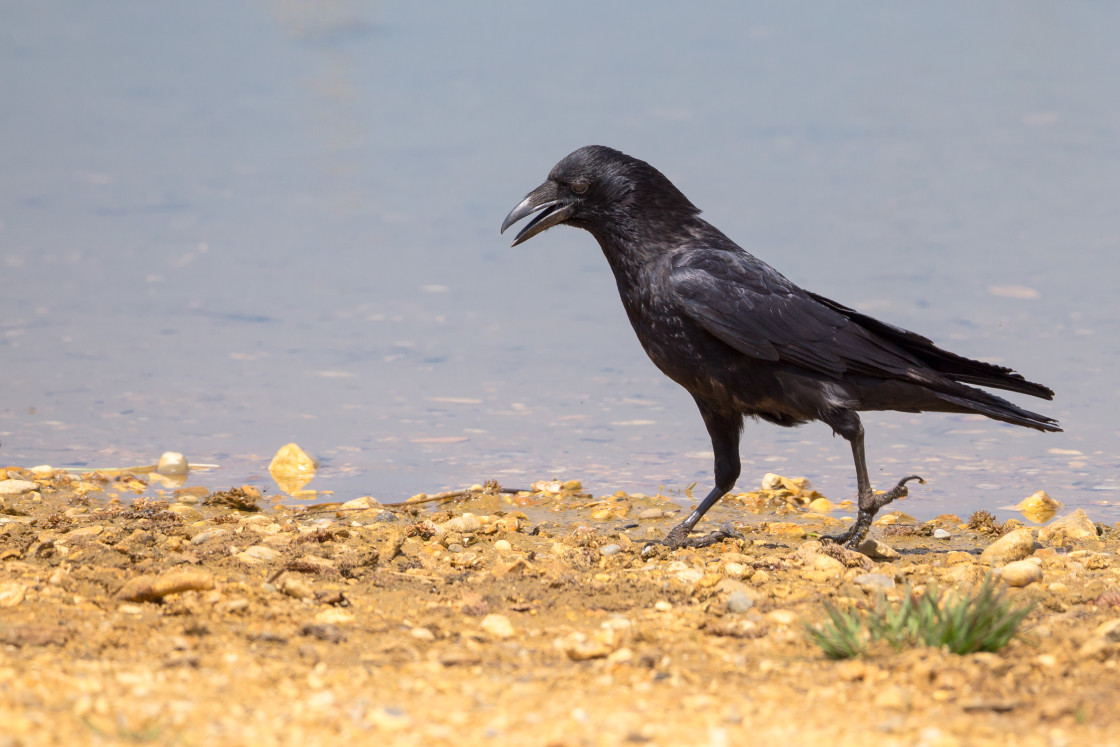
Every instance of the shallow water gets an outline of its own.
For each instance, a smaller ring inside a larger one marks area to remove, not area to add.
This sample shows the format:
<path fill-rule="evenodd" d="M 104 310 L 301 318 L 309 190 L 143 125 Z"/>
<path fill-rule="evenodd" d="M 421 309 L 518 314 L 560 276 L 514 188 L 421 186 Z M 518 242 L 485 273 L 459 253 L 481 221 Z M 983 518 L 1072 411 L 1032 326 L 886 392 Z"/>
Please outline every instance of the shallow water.
<path fill-rule="evenodd" d="M 670 3 L 646 4 L 643 14 L 577 1 L 562 15 L 549 6 L 257 2 L 8 4 L 0 13 L 0 356 L 6 378 L 0 400 L 0 463 L 109 466 L 150 463 L 168 448 L 223 468 L 200 479 L 216 488 L 260 477 L 275 448 L 295 440 L 324 463 L 311 488 L 391 499 L 494 479 L 516 487 L 542 477 L 578 478 L 596 492 L 708 489 L 711 448 L 689 397 L 648 364 L 625 320 L 606 264 L 588 234 L 556 229 L 515 250 L 496 231 L 507 211 L 569 150 L 594 141 L 617 147 L 661 167 L 723 231 L 806 287 L 932 337 L 955 352 L 1008 364 L 1059 392 L 1055 403 L 1017 401 L 1060 418 L 1067 432 L 1049 436 L 965 416 L 866 415 L 871 468 L 883 484 L 915 471 L 930 479 L 903 508 L 918 516 L 1011 504 L 1039 488 L 1104 520 L 1120 519 L 1117 296 L 1120 174 L 1120 97 L 1114 95 L 1119 9 L 1109 5 L 802 6 L 725 4 L 702 14 Z M 848 449 L 819 423 L 790 431 L 758 423 L 745 432 L 743 489 L 769 471 L 807 477 L 837 500 L 855 489 Z"/>

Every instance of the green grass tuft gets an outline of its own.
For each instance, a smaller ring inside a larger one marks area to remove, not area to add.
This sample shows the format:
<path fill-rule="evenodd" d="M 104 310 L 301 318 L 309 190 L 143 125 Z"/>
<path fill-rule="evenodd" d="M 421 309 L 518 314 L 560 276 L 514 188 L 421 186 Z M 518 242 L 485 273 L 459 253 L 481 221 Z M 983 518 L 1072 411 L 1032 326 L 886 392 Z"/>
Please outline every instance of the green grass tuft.
<path fill-rule="evenodd" d="M 977 591 L 943 597 L 934 585 L 921 597 L 908 593 L 899 605 L 888 605 L 881 593 L 873 611 L 842 610 L 831 604 L 825 604 L 827 620 L 817 625 L 805 624 L 806 636 L 830 658 L 843 659 L 864 655 L 874 641 L 885 641 L 897 650 L 907 646 L 920 645 L 943 647 L 956 654 L 998 650 L 1009 642 L 1033 606 L 1018 607 L 1004 598 L 1004 592 L 990 576 Z"/>

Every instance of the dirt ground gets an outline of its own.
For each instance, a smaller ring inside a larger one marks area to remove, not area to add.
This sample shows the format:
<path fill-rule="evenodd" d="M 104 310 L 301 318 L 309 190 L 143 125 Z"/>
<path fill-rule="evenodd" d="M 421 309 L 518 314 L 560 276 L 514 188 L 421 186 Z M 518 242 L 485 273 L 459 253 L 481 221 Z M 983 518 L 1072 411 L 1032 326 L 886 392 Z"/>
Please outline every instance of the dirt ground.
<path fill-rule="evenodd" d="M 892 600 L 935 584 L 947 591 L 976 585 L 992 568 L 980 554 L 999 534 L 970 528 L 955 516 L 920 524 L 896 514 L 871 530 L 897 557 L 876 559 L 816 542 L 812 534 L 843 523 L 802 505 L 817 496 L 800 483 L 728 498 L 712 514 L 713 524 L 734 519 L 744 537 L 699 550 L 669 551 L 647 541 L 662 536 L 681 518 L 681 506 L 653 496 L 587 496 L 576 483 L 539 483 L 531 493 L 501 493 L 493 486 L 448 499 L 385 508 L 370 499 L 305 509 L 263 499 L 252 487 L 221 492 L 158 490 L 137 476 L 40 472 L 0 468 L 0 583 L 0 745 L 88 744 L 233 745 L 239 744 L 564 745 L 1120 745 L 1120 572 L 1117 528 L 1089 524 L 1092 535 L 1032 529 L 1024 553 L 1042 576 L 1006 592 L 1015 602 L 1035 602 L 1021 633 L 999 652 L 958 656 L 936 648 L 882 649 L 862 659 L 831 661 L 806 638 L 802 622 L 822 620 L 822 602 L 871 604 L 881 587 Z"/>

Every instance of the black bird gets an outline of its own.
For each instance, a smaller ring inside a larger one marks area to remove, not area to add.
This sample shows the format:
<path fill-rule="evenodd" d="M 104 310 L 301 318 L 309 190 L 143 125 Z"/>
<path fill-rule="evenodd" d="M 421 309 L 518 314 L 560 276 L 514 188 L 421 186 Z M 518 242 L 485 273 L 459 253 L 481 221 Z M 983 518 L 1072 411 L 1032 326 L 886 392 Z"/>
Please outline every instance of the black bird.
<path fill-rule="evenodd" d="M 705 512 L 732 488 L 740 473 L 739 441 L 746 415 L 790 428 L 817 419 L 849 442 L 855 463 L 858 491 L 858 519 L 848 531 L 831 539 L 854 547 L 862 541 L 877 510 L 906 493 L 907 476 L 888 492 L 875 494 L 869 480 L 859 411 L 882 410 L 978 413 L 1000 421 L 1044 431 L 1061 431 L 1056 421 L 969 385 L 981 385 L 1052 400 L 1053 391 L 1006 368 L 961 357 L 938 347 L 925 337 L 878 320 L 803 289 L 743 249 L 700 216 L 700 211 L 663 175 L 647 163 L 605 146 L 587 146 L 571 153 L 554 167 L 545 182 L 526 196 L 506 217 L 500 231 L 535 213 L 513 242 L 514 247 L 551 227 L 564 224 L 587 230 L 594 236 L 611 266 L 625 310 L 645 351 L 660 371 L 692 393 L 713 443 L 715 486 L 695 510 L 664 541 L 670 547 L 707 545 L 733 534 L 728 527 L 696 539 L 688 536 Z"/>

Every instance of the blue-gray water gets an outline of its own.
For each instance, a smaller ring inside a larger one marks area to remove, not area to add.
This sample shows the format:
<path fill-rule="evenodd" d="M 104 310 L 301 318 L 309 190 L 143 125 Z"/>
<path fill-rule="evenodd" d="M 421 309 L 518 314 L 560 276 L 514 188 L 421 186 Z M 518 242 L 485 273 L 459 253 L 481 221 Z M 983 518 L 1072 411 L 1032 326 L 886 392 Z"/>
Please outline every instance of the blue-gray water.
<path fill-rule="evenodd" d="M 1104 3 L 828 3 L 622 4 L 298 3 L 262 2 L 109 2 L 5 3 L 0 15 L 0 463 L 105 466 L 149 463 L 169 448 L 223 468 L 199 479 L 214 488 L 260 477 L 275 448 L 294 440 L 324 462 L 311 488 L 391 499 L 495 478 L 515 487 L 543 477 L 579 478 L 596 492 L 677 490 L 710 482 L 710 445 L 689 397 L 646 361 L 625 319 L 604 259 L 587 233 L 558 228 L 515 250 L 496 232 L 504 215 L 564 154 L 585 143 L 609 144 L 658 165 L 726 233 L 806 287 L 925 334 L 959 353 L 1009 364 L 1059 392 L 1054 403 L 1017 400 L 1061 419 L 1068 432 L 1051 436 L 964 416 L 866 415 L 871 470 L 881 485 L 915 471 L 930 479 L 903 508 L 920 516 L 1014 503 L 1039 488 L 1106 521 L 1120 517 L 1118 254 L 1120 250 L 1120 6 Z M 807 476 L 834 499 L 850 496 L 855 482 L 847 446 L 818 423 L 791 431 L 755 423 L 744 437 L 744 489 L 768 471 Z"/>

